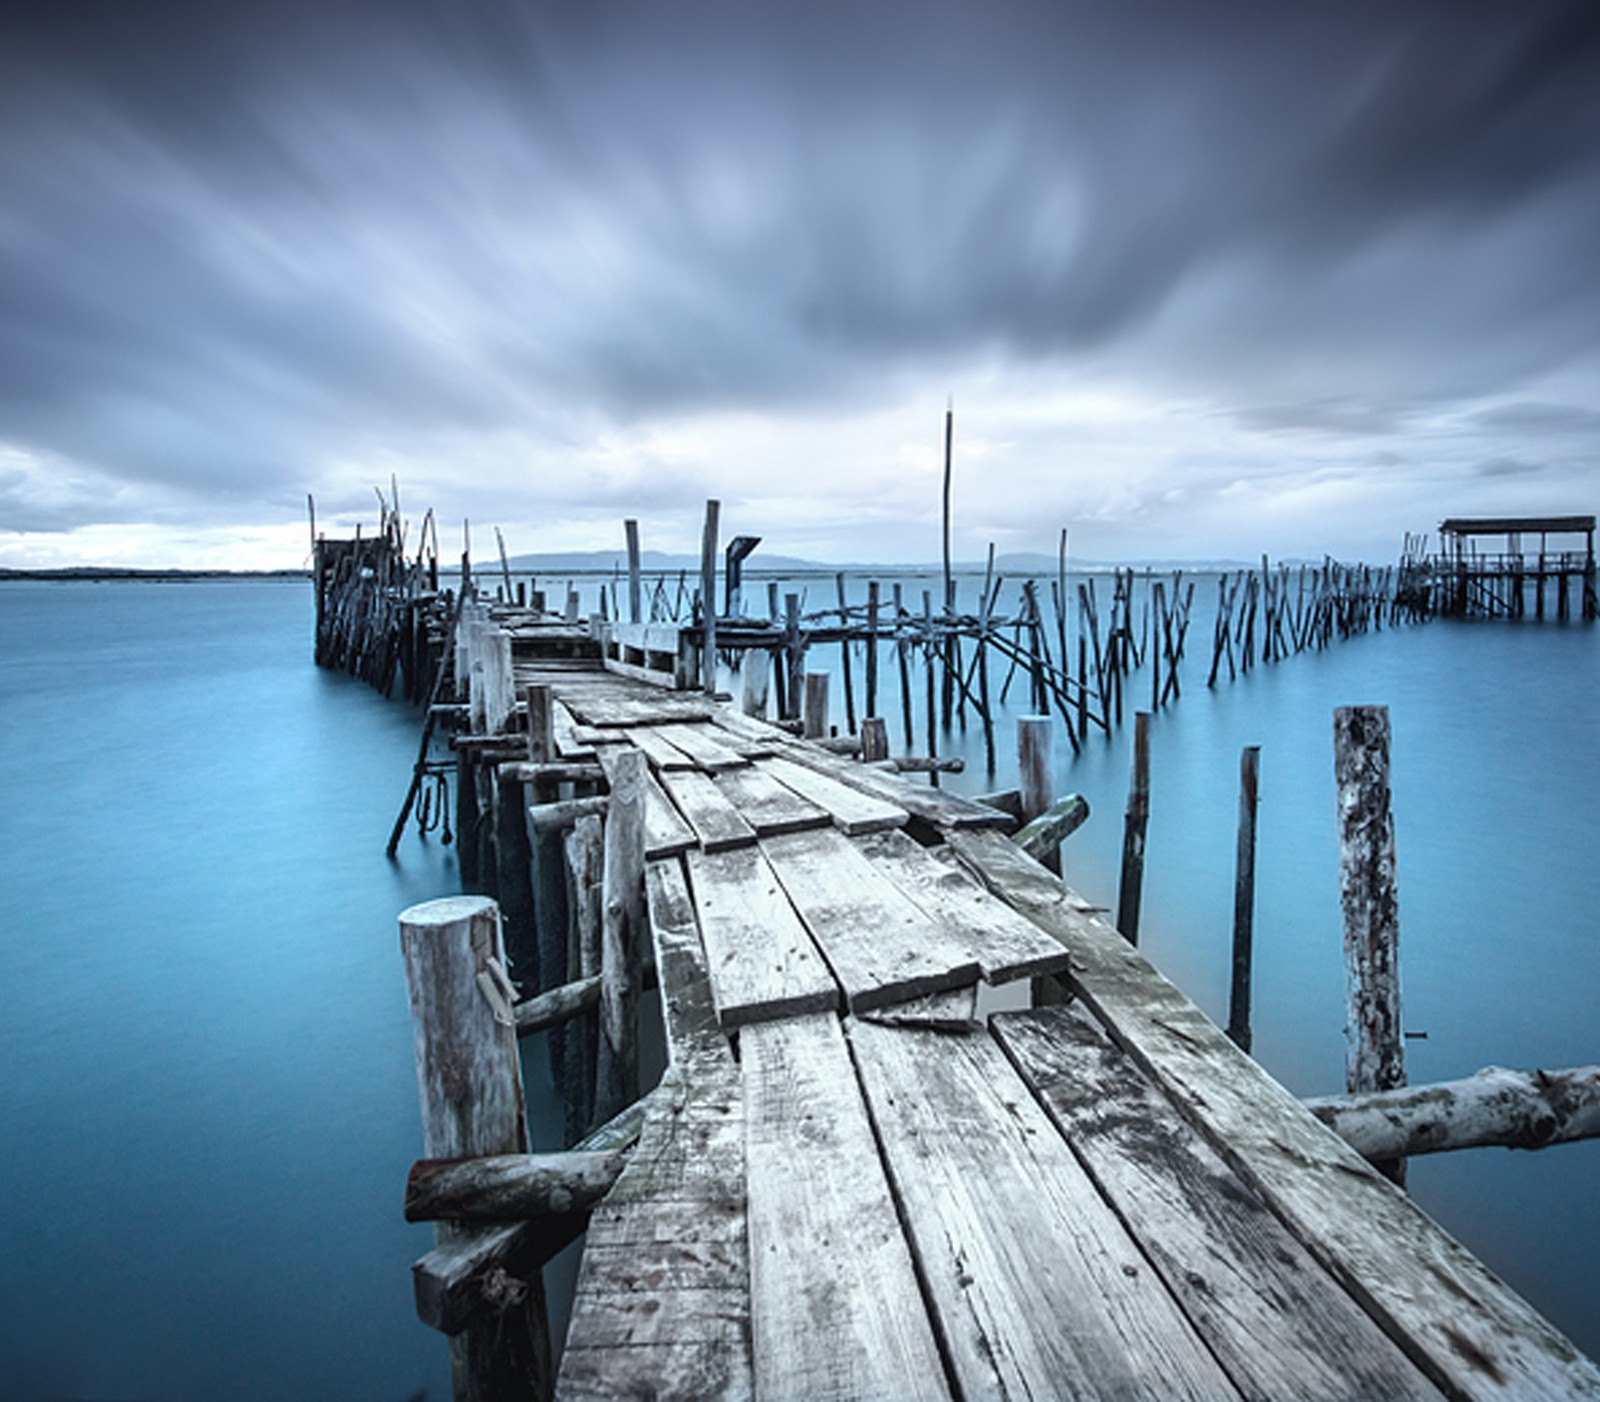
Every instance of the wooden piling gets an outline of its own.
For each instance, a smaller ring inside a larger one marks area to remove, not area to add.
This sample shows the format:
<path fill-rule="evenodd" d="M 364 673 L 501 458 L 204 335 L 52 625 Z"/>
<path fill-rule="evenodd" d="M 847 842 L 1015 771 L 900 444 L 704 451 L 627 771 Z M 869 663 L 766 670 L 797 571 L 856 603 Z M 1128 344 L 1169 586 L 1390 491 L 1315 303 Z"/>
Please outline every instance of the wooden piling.
<path fill-rule="evenodd" d="M 1350 1093 L 1393 1090 L 1406 1084 L 1400 1004 L 1398 932 L 1394 834 L 1389 785 L 1390 723 L 1387 706 L 1348 706 L 1334 710 L 1334 755 L 1340 841 L 1340 877 L 1346 971 L 1347 1015 L 1346 1089 Z M 1404 1161 L 1384 1168 L 1398 1182 L 1403 1182 Z"/>
<path fill-rule="evenodd" d="M 480 897 L 454 897 L 413 906 L 399 916 L 400 937 L 410 995 L 425 1157 L 455 1159 L 527 1152 L 522 1085 L 498 910 L 493 901 Z M 502 1309 L 469 1323 L 449 1340 L 456 1402 L 488 1402 L 510 1396 L 547 1397 L 552 1383 L 550 1347 L 542 1283 L 536 1270 L 519 1290 L 506 1290 Z M 439 1242 L 461 1242 L 479 1229 L 440 1222 L 436 1231 Z"/>
<path fill-rule="evenodd" d="M 708 697 L 716 693 L 716 640 L 717 636 L 715 586 L 720 506 L 718 499 L 709 499 L 706 504 L 702 541 L 701 564 L 702 635 L 701 648 L 701 684 Z"/>
<path fill-rule="evenodd" d="M 1251 999 L 1255 868 L 1259 767 L 1259 746 L 1245 746 L 1241 753 L 1232 950 L 1232 968 L 1227 1036 L 1247 1054 L 1251 1049 Z"/>
<path fill-rule="evenodd" d="M 744 714 L 759 719 L 765 719 L 767 712 L 771 657 L 767 652 L 757 647 L 746 651 L 741 661 L 742 683 L 742 697 L 741 708 Z"/>
<path fill-rule="evenodd" d="M 877 580 L 868 583 L 867 612 L 867 629 L 865 663 L 865 714 L 870 717 L 877 717 L 878 657 L 877 643 L 879 624 L 880 600 L 880 586 Z"/>
<path fill-rule="evenodd" d="M 824 738 L 828 733 L 829 699 L 829 685 L 830 677 L 828 672 L 805 672 L 804 682 L 803 725 L 802 734 L 809 739 Z"/>
<path fill-rule="evenodd" d="M 873 763 L 887 760 L 890 756 L 886 721 L 882 717 L 870 716 L 863 719 L 861 726 L 862 759 L 864 763 Z"/>
<path fill-rule="evenodd" d="M 841 672 L 845 703 L 846 734 L 856 734 L 856 717 L 853 687 L 850 626 L 850 620 L 846 597 L 845 575 L 841 572 L 835 575 L 840 626 Z"/>
<path fill-rule="evenodd" d="M 1149 712 L 1135 712 L 1134 750 L 1120 874 L 1117 928 L 1131 944 L 1137 945 L 1150 794 L 1149 749 Z"/>
<path fill-rule="evenodd" d="M 594 1120 L 604 1122 L 639 1095 L 638 1038 L 638 1010 L 643 946 L 648 937 L 644 921 L 644 814 L 647 763 L 641 751 L 625 748 L 612 764 L 611 802 L 605 823 L 602 922 L 600 1033 L 597 1061 Z"/>
<path fill-rule="evenodd" d="M 641 553 L 638 520 L 627 518 L 624 522 L 627 556 L 628 580 L 629 621 L 634 624 L 642 622 L 641 571 Z"/>

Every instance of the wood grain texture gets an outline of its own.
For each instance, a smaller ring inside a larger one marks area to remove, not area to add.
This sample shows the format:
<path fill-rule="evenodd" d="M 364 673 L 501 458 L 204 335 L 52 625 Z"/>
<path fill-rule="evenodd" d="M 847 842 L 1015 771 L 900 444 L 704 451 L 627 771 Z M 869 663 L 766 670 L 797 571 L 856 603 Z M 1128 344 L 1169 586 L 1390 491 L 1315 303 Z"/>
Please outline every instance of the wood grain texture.
<path fill-rule="evenodd" d="M 697 836 L 674 805 L 653 774 L 647 774 L 645 808 L 645 851 L 648 859 L 662 858 L 684 851 L 698 844 Z M 598 751 L 600 763 L 608 782 L 614 782 L 618 756 L 627 746 L 607 746 Z"/>
<path fill-rule="evenodd" d="M 1223 1399 L 1238 1395 L 1130 1236 L 986 1031 L 946 1036 L 855 1022 L 850 1027 L 851 1048 L 952 1367 L 964 1397 L 1025 1398 Z"/>
<path fill-rule="evenodd" d="M 759 761 L 761 769 L 806 799 L 827 811 L 838 828 L 847 834 L 854 835 L 903 826 L 910 817 L 904 808 L 851 787 L 828 775 L 781 757 Z"/>
<path fill-rule="evenodd" d="M 943 863 L 902 832 L 885 832 L 858 840 L 859 849 L 938 925 L 953 945 L 964 945 L 977 961 L 985 980 L 993 985 L 1066 969 L 1071 957 L 1061 943 L 994 897 L 963 868 Z"/>
<path fill-rule="evenodd" d="M 1074 959 L 1070 980 L 1076 992 L 1216 1149 L 1429 1376 L 1467 1398 L 1600 1397 L 1600 1369 L 1323 1125 L 1247 1056 L 1068 888 L 995 834 L 952 833 L 951 844 L 992 889 L 1069 947 Z"/>
<path fill-rule="evenodd" d="M 828 1014 L 750 1026 L 740 1036 L 746 1116 L 752 1334 L 757 1397 L 776 1399 L 937 1398 L 949 1396 L 940 1356 L 838 1023 Z"/>
<path fill-rule="evenodd" d="M 994 1033 L 1195 1325 L 1246 1396 L 1255 1399 L 1437 1399 L 1441 1394 L 1186 1121 L 1086 1011 L 1070 1006 L 996 1015 Z"/>
<path fill-rule="evenodd" d="M 715 738 L 717 733 L 709 724 L 669 723 L 658 728 L 663 737 L 684 754 L 698 767 L 706 772 L 714 774 L 741 768 L 749 764 L 749 759 Z"/>
<path fill-rule="evenodd" d="M 852 1011 L 861 1012 L 890 1003 L 975 982 L 980 972 L 978 961 L 962 943 L 955 942 L 860 851 L 855 842 L 833 828 L 763 838 L 761 847 L 798 914 L 827 960 Z"/>
<path fill-rule="evenodd" d="M 625 728 L 624 733 L 631 744 L 645 753 L 653 769 L 658 772 L 667 771 L 690 770 L 696 768 L 696 761 L 670 741 L 664 733 L 669 727 L 663 726 L 633 726 Z"/>
<path fill-rule="evenodd" d="M 715 782 L 718 788 L 738 810 L 759 836 L 830 826 L 833 818 L 825 809 L 798 794 L 763 768 L 747 766 L 717 775 Z"/>
<path fill-rule="evenodd" d="M 693 902 L 704 943 L 709 980 L 720 1023 L 724 1029 L 800 1012 L 830 1010 L 838 1007 L 840 992 L 832 974 L 763 854 L 755 847 L 712 853 L 686 853 Z"/>
<path fill-rule="evenodd" d="M 887 1004 L 859 1015 L 864 1020 L 888 1026 L 900 1026 L 932 1030 L 966 1032 L 977 1023 L 977 985 L 969 985 L 951 990 L 917 996 L 904 1001 Z"/>
<path fill-rule="evenodd" d="M 756 841 L 756 831 L 708 775 L 695 771 L 663 772 L 661 776 L 663 788 L 694 831 L 701 847 L 709 853 L 752 844 Z"/>

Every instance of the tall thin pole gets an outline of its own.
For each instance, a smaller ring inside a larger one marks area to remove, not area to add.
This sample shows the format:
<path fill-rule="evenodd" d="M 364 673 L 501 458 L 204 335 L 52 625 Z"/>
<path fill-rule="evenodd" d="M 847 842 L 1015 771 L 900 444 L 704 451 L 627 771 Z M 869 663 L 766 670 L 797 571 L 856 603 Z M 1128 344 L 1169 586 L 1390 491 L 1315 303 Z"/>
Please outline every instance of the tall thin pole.
<path fill-rule="evenodd" d="M 1251 1050 L 1251 984 L 1253 949 L 1253 926 L 1259 769 L 1259 746 L 1245 746 L 1241 753 L 1231 984 L 1227 1034 L 1245 1053 Z"/>
<path fill-rule="evenodd" d="M 1135 713 L 1134 751 L 1128 803 L 1125 818 L 1125 831 L 1119 887 L 1117 928 L 1131 944 L 1137 944 L 1142 894 L 1146 832 L 1150 803 L 1149 713 L 1140 711 Z"/>

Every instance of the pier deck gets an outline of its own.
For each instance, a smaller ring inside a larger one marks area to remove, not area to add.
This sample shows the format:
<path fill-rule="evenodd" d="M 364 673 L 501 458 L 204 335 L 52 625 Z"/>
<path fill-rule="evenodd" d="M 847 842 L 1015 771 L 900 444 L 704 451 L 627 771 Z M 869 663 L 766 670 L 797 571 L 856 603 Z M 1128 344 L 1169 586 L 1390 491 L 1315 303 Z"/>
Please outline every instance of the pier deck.
<path fill-rule="evenodd" d="M 646 893 L 670 1059 L 632 1160 L 592 1216 L 556 1391 L 559 1397 L 942 1397 L 1355 1398 L 1600 1396 L 1600 1371 L 1250 1060 L 1071 890 L 1009 843 L 993 810 L 851 763 L 696 695 L 650 687 L 584 661 L 519 658 L 515 680 L 552 686 L 562 759 L 601 761 L 630 745 L 648 757 Z M 1070 1002 L 982 1016 L 979 987 L 1053 974 Z"/>

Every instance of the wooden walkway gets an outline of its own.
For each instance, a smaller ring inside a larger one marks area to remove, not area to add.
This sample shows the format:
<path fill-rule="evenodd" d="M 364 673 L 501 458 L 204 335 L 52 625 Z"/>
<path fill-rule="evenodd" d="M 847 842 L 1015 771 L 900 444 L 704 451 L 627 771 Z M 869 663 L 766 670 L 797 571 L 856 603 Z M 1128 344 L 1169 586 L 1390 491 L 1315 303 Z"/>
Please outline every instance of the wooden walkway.
<path fill-rule="evenodd" d="M 1515 1398 L 1600 1397 L 1600 1371 L 1232 1044 L 1088 905 L 1003 837 L 1004 814 L 846 761 L 692 694 L 655 689 L 577 661 L 517 661 L 517 682 L 552 685 L 562 758 L 601 760 L 631 744 L 650 760 L 646 895 L 671 1060 L 631 1162 L 591 1220 L 556 1394 L 568 1398 Z M 1070 1003 L 980 1017 L 977 989 L 1047 973 L 1061 981 Z"/>

